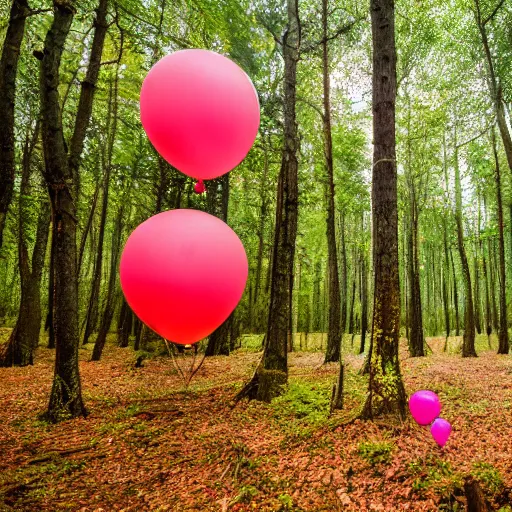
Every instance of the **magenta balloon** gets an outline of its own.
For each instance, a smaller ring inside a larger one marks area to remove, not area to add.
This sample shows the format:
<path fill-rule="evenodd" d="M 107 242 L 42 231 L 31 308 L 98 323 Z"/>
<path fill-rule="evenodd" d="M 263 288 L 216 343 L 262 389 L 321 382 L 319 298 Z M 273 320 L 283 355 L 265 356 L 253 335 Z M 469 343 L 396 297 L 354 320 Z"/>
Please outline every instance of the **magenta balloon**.
<path fill-rule="evenodd" d="M 200 211 L 187 209 L 178 209 L 157 214 L 139 225 L 130 235 L 123 250 L 120 265 L 120 277 L 122 289 L 128 303 L 140 320 L 167 340 L 182 344 L 194 343 L 209 335 L 227 318 L 237 305 L 244 291 L 248 273 L 248 263 L 243 245 L 233 230 L 218 218 Z"/>
<path fill-rule="evenodd" d="M 429 425 L 434 419 L 438 417 L 441 409 L 441 404 L 439 398 L 434 392 L 427 390 L 421 390 L 414 393 L 409 400 L 409 409 L 415 421 L 421 425 Z"/>
<path fill-rule="evenodd" d="M 151 142 L 163 158 L 182 172 L 196 179 L 213 179 L 231 170 L 243 160 L 254 143 L 260 123 L 259 101 L 253 84 L 245 72 L 230 59 L 211 51 L 196 49 L 189 49 L 176 52 L 161 59 L 151 69 L 143 82 L 140 98 L 140 113 L 143 126 Z"/>
<path fill-rule="evenodd" d="M 437 418 L 432 424 L 430 430 L 433 437 L 437 444 L 441 447 L 443 447 L 447 441 L 451 433 L 451 424 L 446 420 L 441 418 Z"/>

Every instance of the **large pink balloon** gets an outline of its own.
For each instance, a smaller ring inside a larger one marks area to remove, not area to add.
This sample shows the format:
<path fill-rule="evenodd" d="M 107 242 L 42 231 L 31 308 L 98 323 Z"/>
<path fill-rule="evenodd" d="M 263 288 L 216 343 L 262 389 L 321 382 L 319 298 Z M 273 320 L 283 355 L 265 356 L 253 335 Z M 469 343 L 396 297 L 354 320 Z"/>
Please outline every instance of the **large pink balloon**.
<path fill-rule="evenodd" d="M 427 390 L 421 390 L 414 393 L 409 400 L 409 409 L 415 421 L 421 425 L 428 425 L 438 417 L 441 409 L 441 404 L 439 398 L 434 392 Z"/>
<path fill-rule="evenodd" d="M 140 112 L 142 124 L 150 140 L 161 156 L 180 171 L 196 179 L 212 179 L 232 170 L 244 159 L 253 144 L 257 134 L 260 120 L 259 103 L 255 89 L 247 74 L 232 61 L 222 55 L 206 50 L 190 49 L 176 52 L 163 58 L 152 67 L 143 83 L 140 98 Z"/>
<path fill-rule="evenodd" d="M 128 304 L 142 321 L 167 340 L 182 344 L 194 343 L 209 335 L 227 318 L 237 305 L 245 288 L 248 272 L 248 263 L 243 245 L 233 230 L 218 218 L 200 211 L 187 209 L 178 209 L 157 214 L 139 225 L 128 238 L 121 257 L 120 268 L 121 285 Z"/>

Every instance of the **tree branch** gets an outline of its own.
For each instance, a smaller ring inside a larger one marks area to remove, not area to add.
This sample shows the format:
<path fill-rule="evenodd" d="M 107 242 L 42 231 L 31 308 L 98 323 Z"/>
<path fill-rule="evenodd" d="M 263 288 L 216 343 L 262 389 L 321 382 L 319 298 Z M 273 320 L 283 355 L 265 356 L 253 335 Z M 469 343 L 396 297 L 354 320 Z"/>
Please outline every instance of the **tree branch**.
<path fill-rule="evenodd" d="M 488 22 L 492 20 L 497 13 L 501 8 L 503 5 L 505 0 L 500 0 L 500 1 L 495 8 L 491 14 L 483 21 L 482 25 L 485 26 Z"/>
<path fill-rule="evenodd" d="M 356 24 L 365 19 L 364 17 L 359 17 L 352 22 L 339 28 L 334 34 L 312 43 L 309 46 L 305 46 L 301 51 L 301 53 L 307 53 L 315 49 L 319 46 L 325 43 L 333 40 L 344 34 L 349 32 Z"/>

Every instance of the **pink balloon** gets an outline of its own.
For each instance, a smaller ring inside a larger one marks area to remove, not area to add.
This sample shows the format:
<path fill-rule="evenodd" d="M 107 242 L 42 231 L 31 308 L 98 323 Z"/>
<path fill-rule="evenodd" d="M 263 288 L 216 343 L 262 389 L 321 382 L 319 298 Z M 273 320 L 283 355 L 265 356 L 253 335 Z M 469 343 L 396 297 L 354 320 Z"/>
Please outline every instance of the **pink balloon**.
<path fill-rule="evenodd" d="M 434 392 L 426 390 L 421 390 L 414 393 L 409 400 L 409 409 L 415 421 L 421 425 L 429 425 L 434 419 L 438 417 L 441 409 L 441 404 L 439 398 Z"/>
<path fill-rule="evenodd" d="M 142 322 L 166 339 L 179 344 L 192 344 L 209 335 L 229 316 L 240 300 L 244 290 L 248 273 L 248 263 L 243 245 L 233 230 L 218 218 L 200 211 L 188 209 L 178 209 L 157 214 L 139 225 L 130 235 L 123 250 L 120 265 L 121 286 L 128 303 Z"/>
<path fill-rule="evenodd" d="M 430 428 L 431 433 L 434 439 L 439 446 L 443 447 L 447 441 L 450 435 L 451 431 L 451 424 L 446 420 L 441 418 L 437 418 L 432 424 Z"/>
<path fill-rule="evenodd" d="M 140 98 L 140 113 L 143 126 L 151 142 L 163 158 L 182 172 L 196 179 L 213 179 L 231 170 L 243 160 L 252 146 L 257 134 L 260 120 L 259 101 L 254 87 L 247 74 L 230 59 L 211 51 L 196 49 L 189 49 L 176 52 L 163 58 L 154 65 L 143 82 Z"/>

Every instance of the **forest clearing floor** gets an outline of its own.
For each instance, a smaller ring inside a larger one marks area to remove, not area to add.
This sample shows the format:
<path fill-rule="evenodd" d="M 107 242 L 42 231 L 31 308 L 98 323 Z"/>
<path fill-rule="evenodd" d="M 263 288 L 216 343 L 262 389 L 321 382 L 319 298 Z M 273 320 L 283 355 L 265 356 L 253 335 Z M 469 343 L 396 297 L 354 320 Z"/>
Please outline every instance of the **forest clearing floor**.
<path fill-rule="evenodd" d="M 400 350 L 407 393 L 429 388 L 439 394 L 443 405 L 441 416 L 449 420 L 454 428 L 445 449 L 437 448 L 427 428 L 416 425 L 410 417 L 402 423 L 390 417 L 373 422 L 352 421 L 364 401 L 367 379 L 357 374 L 364 358 L 346 353 L 345 410 L 328 417 L 331 388 L 337 374 L 337 364 L 322 365 L 322 352 L 295 352 L 289 355 L 289 391 L 271 404 L 242 401 L 233 409 L 232 397 L 253 372 L 262 354 L 242 348 L 228 357 L 207 358 L 186 393 L 169 356 L 146 359 L 142 368 L 134 368 L 135 352 L 108 344 L 101 362 L 89 362 L 92 345 L 80 349 L 80 369 L 89 416 L 52 425 L 37 419 L 47 404 L 53 371 L 53 351 L 40 348 L 33 367 L 0 369 L 0 510 L 5 511 L 281 511 L 406 511 L 464 510 L 463 477 L 471 475 L 478 479 L 494 510 L 510 511 L 512 503 L 512 358 L 489 351 L 486 339 L 479 337 L 479 358 L 466 360 L 453 352 L 460 339 L 450 338 L 450 353 L 442 353 L 444 338 L 428 338 L 428 343 L 435 353 L 424 358 L 408 358 L 404 342 Z"/>

